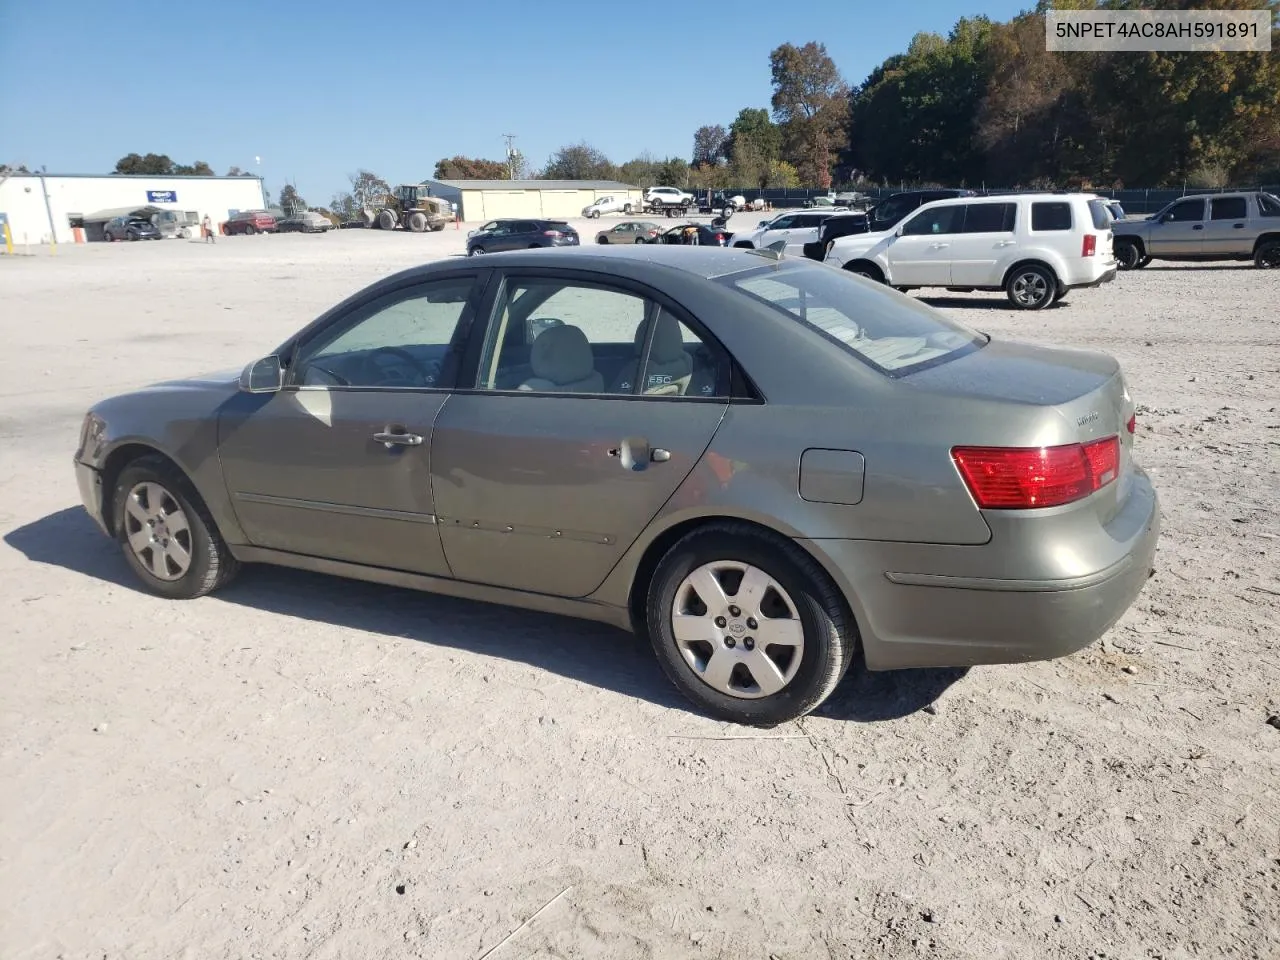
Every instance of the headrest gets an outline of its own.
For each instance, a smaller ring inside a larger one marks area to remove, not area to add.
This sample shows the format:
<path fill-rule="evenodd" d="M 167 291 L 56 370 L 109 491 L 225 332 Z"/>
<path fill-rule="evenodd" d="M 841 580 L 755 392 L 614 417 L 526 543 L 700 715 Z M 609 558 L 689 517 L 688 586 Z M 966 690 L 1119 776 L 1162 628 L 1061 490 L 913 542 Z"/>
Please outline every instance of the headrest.
<path fill-rule="evenodd" d="M 650 359 L 652 363 L 664 364 L 679 360 L 685 353 L 683 336 L 680 324 L 672 314 L 660 309 L 656 321 L 653 340 L 650 349 Z M 637 354 L 643 349 L 644 336 L 646 327 L 643 321 L 637 328 L 634 340 Z"/>
<path fill-rule="evenodd" d="M 535 376 L 560 384 L 572 383 L 589 377 L 594 371 L 594 359 L 589 342 L 580 327 L 569 325 L 561 325 L 547 328 L 537 336 L 532 345 L 530 361 Z"/>

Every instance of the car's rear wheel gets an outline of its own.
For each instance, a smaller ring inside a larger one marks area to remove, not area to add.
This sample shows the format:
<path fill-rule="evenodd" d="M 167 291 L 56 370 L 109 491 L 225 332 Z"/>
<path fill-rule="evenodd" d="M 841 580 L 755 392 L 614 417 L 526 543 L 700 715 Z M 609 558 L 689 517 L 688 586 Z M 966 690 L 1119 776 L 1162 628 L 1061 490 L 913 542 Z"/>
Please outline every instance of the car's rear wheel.
<path fill-rule="evenodd" d="M 1016 268 L 1010 274 L 1006 283 L 1006 292 L 1009 300 L 1016 309 L 1037 310 L 1047 307 L 1054 301 L 1057 288 L 1057 280 L 1048 269 L 1038 265 L 1032 264 Z"/>
<path fill-rule="evenodd" d="M 244 229 L 244 233 L 247 235 L 253 235 L 257 233 L 257 230 L 255 226 L 251 224 L 247 224 Z"/>
<path fill-rule="evenodd" d="M 1142 253 L 1138 245 L 1130 241 L 1116 241 L 1113 249 L 1120 268 L 1125 270 L 1138 268 L 1142 259 Z"/>
<path fill-rule="evenodd" d="M 129 242 L 135 242 L 140 238 L 137 232 L 131 230 L 126 232 L 126 237 Z"/>
<path fill-rule="evenodd" d="M 1153 258 L 1148 255 L 1144 255 L 1138 262 L 1136 265 L 1137 268 L 1144 268 L 1152 262 Z"/>
<path fill-rule="evenodd" d="M 1255 253 L 1254 261 L 1257 268 L 1280 268 L 1280 241 L 1271 240 L 1260 244 Z"/>
<path fill-rule="evenodd" d="M 631 215 L 633 212 L 633 205 L 629 203 L 624 205 L 623 211 L 625 215 Z"/>
<path fill-rule="evenodd" d="M 645 238 L 641 237 L 637 237 L 634 242 L 636 244 L 642 244 L 646 243 Z"/>
<path fill-rule="evenodd" d="M 661 560 L 648 590 L 646 624 L 662 669 L 687 698 L 712 715 L 739 723 L 773 725 L 797 718 L 811 712 L 832 692 L 851 662 L 857 642 L 856 630 L 841 598 L 823 570 L 799 547 L 741 524 L 727 523 L 700 528 L 678 541 Z"/>
<path fill-rule="evenodd" d="M 156 456 L 142 458 L 128 465 L 117 478 L 114 490 L 114 518 L 127 562 L 149 591 L 173 599 L 191 599 L 208 593 L 231 580 L 239 566 L 218 531 L 202 499 L 184 475 L 166 459 Z"/>

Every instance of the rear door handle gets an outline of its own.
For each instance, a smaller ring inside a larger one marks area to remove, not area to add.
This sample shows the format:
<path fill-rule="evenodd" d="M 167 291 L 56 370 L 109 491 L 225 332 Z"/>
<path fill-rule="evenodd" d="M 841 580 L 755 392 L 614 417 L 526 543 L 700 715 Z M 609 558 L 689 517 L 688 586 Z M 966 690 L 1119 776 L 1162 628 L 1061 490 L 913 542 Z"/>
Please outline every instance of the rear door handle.
<path fill-rule="evenodd" d="M 1005 241 L 1000 241 L 995 245 L 998 247 L 1003 247 L 1011 245 L 1015 245 L 1016 241 L 1010 240 L 1003 240 Z"/>
<path fill-rule="evenodd" d="M 1246 224 L 1240 223 L 1238 223 L 1233 225 L 1234 229 L 1244 229 L 1245 225 Z"/>
<path fill-rule="evenodd" d="M 1194 230 L 1201 230 L 1203 229 L 1203 225 L 1201 224 L 1194 224 L 1192 228 Z"/>
<path fill-rule="evenodd" d="M 932 250 L 936 249 L 942 249 L 947 247 L 950 245 L 947 243 L 933 243 L 927 248 Z"/>
<path fill-rule="evenodd" d="M 424 439 L 420 435 L 402 432 L 378 432 L 373 435 L 373 440 L 383 443 L 389 450 L 395 446 L 420 446 Z"/>
<path fill-rule="evenodd" d="M 650 462 L 660 463 L 669 461 L 671 457 L 670 450 L 649 446 L 647 439 L 639 437 L 630 437 L 623 440 L 620 445 L 607 451 L 610 457 L 619 459 L 623 468 L 630 471 L 644 471 Z"/>

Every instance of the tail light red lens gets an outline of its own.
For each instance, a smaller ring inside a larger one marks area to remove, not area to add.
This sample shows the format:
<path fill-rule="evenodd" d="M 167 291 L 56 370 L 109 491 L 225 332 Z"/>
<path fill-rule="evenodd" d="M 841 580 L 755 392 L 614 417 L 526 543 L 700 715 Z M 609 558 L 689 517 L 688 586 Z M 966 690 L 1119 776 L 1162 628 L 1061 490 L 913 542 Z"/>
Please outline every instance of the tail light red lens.
<path fill-rule="evenodd" d="M 983 509 L 1024 509 L 1057 506 L 1080 500 L 1103 488 L 1117 478 L 1119 467 L 1119 437 L 1114 435 L 1087 443 L 1034 448 L 960 447 L 952 448 L 952 458 L 978 506 Z"/>
<path fill-rule="evenodd" d="M 1136 414 L 1132 414 L 1126 423 L 1126 429 L 1129 434 L 1134 434 L 1136 429 Z"/>
<path fill-rule="evenodd" d="M 1082 248 L 1082 257 L 1088 257 L 1095 255 L 1096 249 L 1097 237 L 1092 234 L 1086 234 L 1083 239 Z"/>

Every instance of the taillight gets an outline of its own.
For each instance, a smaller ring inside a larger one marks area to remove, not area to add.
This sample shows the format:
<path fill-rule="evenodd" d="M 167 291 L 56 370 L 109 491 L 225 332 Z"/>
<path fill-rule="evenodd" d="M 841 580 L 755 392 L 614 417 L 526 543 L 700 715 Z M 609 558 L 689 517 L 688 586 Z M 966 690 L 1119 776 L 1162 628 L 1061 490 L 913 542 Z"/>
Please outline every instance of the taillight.
<path fill-rule="evenodd" d="M 717 233 L 715 236 L 716 242 L 723 243 L 725 239 L 725 235 L 722 233 Z"/>
<path fill-rule="evenodd" d="M 542 232 L 545 236 L 552 237 L 558 237 L 562 236 L 561 232 L 554 230 L 546 230 Z"/>
<path fill-rule="evenodd" d="M 1095 235 L 1091 234 L 1087 234 L 1083 237 L 1082 250 L 1082 257 L 1089 257 L 1094 255 L 1096 251 L 1096 243 L 1097 239 Z"/>
<path fill-rule="evenodd" d="M 952 448 L 952 458 L 979 507 L 985 509 L 1021 509 L 1057 506 L 1083 499 L 1115 480 L 1119 470 L 1119 437 L 1114 435 L 1087 443 L 1035 448 L 958 447 Z"/>
<path fill-rule="evenodd" d="M 1129 434 L 1134 434 L 1136 429 L 1136 414 L 1132 414 L 1126 423 L 1126 429 Z"/>

